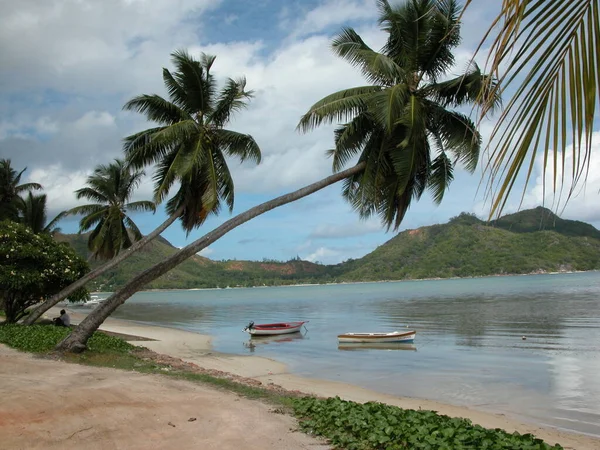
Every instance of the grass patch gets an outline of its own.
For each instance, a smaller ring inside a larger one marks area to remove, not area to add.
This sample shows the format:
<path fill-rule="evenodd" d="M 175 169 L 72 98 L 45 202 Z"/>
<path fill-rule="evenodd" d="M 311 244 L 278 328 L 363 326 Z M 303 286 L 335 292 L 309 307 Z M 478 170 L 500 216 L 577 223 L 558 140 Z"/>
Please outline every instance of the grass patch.
<path fill-rule="evenodd" d="M 36 325 L 26 326 L 15 324 L 7 324 L 0 327 L 0 342 L 19 350 L 36 353 L 46 352 L 50 351 L 71 332 L 71 328 L 48 325 Z M 126 352 L 134 348 L 134 346 L 121 339 L 103 334 L 102 332 L 95 332 L 88 343 L 88 347 L 91 351 L 100 352 Z"/>
<path fill-rule="evenodd" d="M 304 431 L 325 437 L 337 448 L 349 450 L 369 450 L 434 449 L 480 449 L 497 450 L 520 449 L 537 450 L 564 449 L 559 444 L 551 446 L 529 434 L 522 435 L 516 432 L 511 434 L 501 429 L 488 429 L 473 424 L 470 420 L 440 415 L 433 411 L 418 410 L 410 410 L 380 403 L 371 402 L 363 404 L 342 400 L 338 398 L 320 399 L 304 397 L 292 400 L 295 416 L 300 419 L 301 427 Z"/>
<path fill-rule="evenodd" d="M 157 374 L 198 383 L 207 384 L 219 389 L 238 394 L 247 398 L 261 400 L 287 407 L 291 410 L 292 404 L 292 396 L 288 396 L 260 387 L 250 386 L 231 380 L 203 373 L 198 373 L 182 370 L 175 370 L 171 366 L 142 358 L 137 355 L 137 349 L 127 352 L 101 352 L 87 351 L 81 354 L 64 354 L 62 358 L 69 362 L 99 367 L 108 367 L 142 373 Z"/>

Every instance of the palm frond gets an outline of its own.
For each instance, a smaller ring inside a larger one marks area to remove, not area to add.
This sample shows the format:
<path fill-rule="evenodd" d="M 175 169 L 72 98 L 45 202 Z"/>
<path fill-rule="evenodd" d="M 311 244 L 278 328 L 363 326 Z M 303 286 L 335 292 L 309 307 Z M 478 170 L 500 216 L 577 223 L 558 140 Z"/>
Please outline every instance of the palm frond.
<path fill-rule="evenodd" d="M 123 105 L 123 110 L 135 111 L 145 116 L 148 120 L 156 122 L 163 125 L 170 125 L 182 121 L 191 119 L 190 114 L 179 107 L 178 105 L 167 100 L 158 95 L 148 95 L 144 94 L 133 98 Z"/>
<path fill-rule="evenodd" d="M 68 215 L 66 211 L 62 211 L 53 218 L 45 227 L 43 231 L 47 233 L 54 234 L 60 232 L 61 229 L 56 226 L 62 219 Z"/>
<path fill-rule="evenodd" d="M 172 143 L 168 143 L 159 144 L 151 139 L 153 136 L 167 127 L 155 127 L 136 133 L 125 138 L 123 148 L 128 164 L 133 168 L 138 169 L 157 162 L 172 149 Z"/>
<path fill-rule="evenodd" d="M 350 62 L 354 66 L 358 67 L 367 80 L 374 83 L 390 86 L 402 82 L 406 81 L 407 74 L 393 59 L 384 54 L 376 52 L 370 48 L 352 28 L 344 28 L 332 42 L 332 48 L 334 53 Z"/>
<path fill-rule="evenodd" d="M 443 144 L 443 150 L 449 152 L 455 156 L 456 160 L 460 161 L 469 172 L 474 172 L 479 160 L 482 139 L 480 133 L 477 131 L 475 123 L 466 115 L 439 107 L 439 105 L 427 104 L 431 109 L 431 115 L 428 125 L 428 129 L 435 133 L 436 136 L 440 138 Z"/>
<path fill-rule="evenodd" d="M 85 187 L 79 189 L 75 191 L 76 197 L 78 199 L 87 199 L 92 201 L 96 201 L 100 203 L 110 203 L 110 198 L 106 194 L 102 192 L 97 189 L 94 189 L 89 187 Z M 98 184 L 96 179 L 94 184 Z"/>
<path fill-rule="evenodd" d="M 221 92 L 214 109 L 210 116 L 210 122 L 219 127 L 224 126 L 235 112 L 240 111 L 248 106 L 246 101 L 254 96 L 252 91 L 245 91 L 246 81 L 244 77 L 237 79 L 229 78 Z"/>
<path fill-rule="evenodd" d="M 568 146 L 572 146 L 572 163 L 567 200 L 579 182 L 587 176 L 591 154 L 593 125 L 600 94 L 600 71 L 597 64 L 600 59 L 600 6 L 596 0 L 575 0 L 568 2 L 552 2 L 516 0 L 504 0 L 502 10 L 495 23 L 503 22 L 492 42 L 488 66 L 493 73 L 499 74 L 500 66 L 504 68 L 502 75 L 497 76 L 501 93 L 514 92 L 492 132 L 490 161 L 486 169 L 489 176 L 488 193 L 492 198 L 490 216 L 501 213 L 520 173 L 524 171 L 526 177 L 522 195 L 524 195 L 534 168 L 534 162 L 538 154 L 543 154 L 543 171 L 544 189 L 547 170 L 554 176 L 551 190 L 555 195 L 566 180 L 566 154 Z M 557 179 L 560 172 L 563 178 Z"/>
<path fill-rule="evenodd" d="M 442 202 L 445 193 L 453 179 L 453 167 L 452 163 L 445 152 L 441 152 L 432 162 L 428 182 L 428 187 L 432 193 L 434 202 L 438 204 Z"/>
<path fill-rule="evenodd" d="M 106 209 L 95 211 L 96 212 L 91 211 L 88 213 L 80 220 L 79 225 L 80 232 L 84 232 L 88 230 L 93 227 L 104 223 L 108 214 L 109 208 L 104 208 Z"/>
<path fill-rule="evenodd" d="M 367 101 L 373 93 L 383 90 L 380 86 L 363 86 L 361 87 L 347 89 L 328 95 L 313 105 L 305 115 L 303 115 L 297 127 L 300 132 L 306 132 L 319 126 L 324 123 L 331 123 L 336 122 L 340 123 L 349 121 L 355 116 L 366 109 L 367 105 Z"/>
<path fill-rule="evenodd" d="M 109 207 L 108 205 L 98 204 L 89 204 L 87 205 L 82 205 L 74 207 L 64 212 L 66 216 L 67 215 L 83 215 L 94 214 L 100 212 L 106 211 Z"/>
<path fill-rule="evenodd" d="M 469 69 L 464 74 L 452 79 L 442 82 L 437 83 L 433 82 L 422 89 L 425 94 L 431 99 L 443 106 L 451 106 L 456 107 L 468 104 L 476 104 L 484 107 L 484 101 L 488 112 L 492 112 L 496 109 L 501 107 L 501 99 L 500 94 L 497 89 L 497 85 L 496 81 L 488 75 L 484 75 L 476 64 L 473 63 Z"/>
<path fill-rule="evenodd" d="M 332 167 L 334 172 L 341 171 L 348 161 L 362 149 L 369 140 L 376 126 L 372 117 L 368 113 L 364 112 L 358 115 L 351 121 L 338 128 L 334 132 L 334 136 L 335 148 L 327 152 L 329 156 L 333 157 Z"/>
<path fill-rule="evenodd" d="M 259 146 L 251 135 L 239 133 L 234 131 L 222 129 L 217 129 L 214 133 L 218 144 L 222 151 L 231 156 L 235 156 L 239 158 L 241 162 L 249 159 L 258 164 L 261 162 L 261 152 Z"/>
<path fill-rule="evenodd" d="M 42 190 L 43 188 L 41 184 L 31 182 L 33 183 L 26 183 L 16 186 L 15 187 L 15 193 L 18 194 L 29 191 L 34 190 Z"/>
<path fill-rule="evenodd" d="M 124 235 L 128 236 L 130 232 L 133 235 L 134 241 L 142 240 L 143 236 L 137 225 L 135 223 L 130 217 L 126 216 L 122 219 L 126 229 Z M 131 244 L 125 246 L 124 244 L 123 248 L 128 248 Z"/>
<path fill-rule="evenodd" d="M 137 202 L 133 202 L 125 204 L 125 210 L 128 211 L 149 211 L 156 212 L 156 206 L 154 202 L 148 201 L 135 201 Z"/>
<path fill-rule="evenodd" d="M 197 61 L 185 50 L 178 50 L 172 53 L 172 61 L 177 70 L 173 76 L 178 82 L 186 93 L 186 103 L 190 109 L 197 112 L 210 113 L 212 109 L 210 93 L 214 86 L 209 86 L 210 82 L 201 63 Z"/>
<path fill-rule="evenodd" d="M 407 84 L 398 84 L 382 90 L 375 94 L 371 95 L 369 102 L 369 110 L 373 117 L 385 128 L 388 133 L 391 133 L 406 109 L 407 103 L 411 96 Z"/>

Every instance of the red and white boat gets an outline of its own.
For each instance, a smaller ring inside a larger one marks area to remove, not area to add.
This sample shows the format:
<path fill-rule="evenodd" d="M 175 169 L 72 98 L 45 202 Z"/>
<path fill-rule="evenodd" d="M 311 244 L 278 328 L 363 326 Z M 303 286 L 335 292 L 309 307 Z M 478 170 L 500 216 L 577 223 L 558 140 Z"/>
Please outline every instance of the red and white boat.
<path fill-rule="evenodd" d="M 300 321 L 298 322 L 287 322 L 264 324 L 254 324 L 254 322 L 250 322 L 243 330 L 254 336 L 280 335 L 294 333 L 300 331 L 302 326 L 309 321 Z"/>

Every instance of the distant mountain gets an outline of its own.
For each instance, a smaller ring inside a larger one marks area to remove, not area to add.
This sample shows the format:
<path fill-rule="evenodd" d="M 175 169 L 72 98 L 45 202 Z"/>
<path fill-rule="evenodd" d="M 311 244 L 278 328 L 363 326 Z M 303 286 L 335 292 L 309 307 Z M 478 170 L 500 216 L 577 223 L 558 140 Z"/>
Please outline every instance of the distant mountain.
<path fill-rule="evenodd" d="M 481 276 L 501 274 L 519 274 L 600 269 L 600 231 L 584 222 L 561 219 L 546 208 L 536 208 L 504 216 L 497 220 L 487 223 L 470 214 L 463 213 L 444 224 L 428 226 L 402 232 L 364 257 L 334 265 L 321 265 L 296 259 L 285 262 L 269 261 L 215 261 L 196 255 L 153 282 L 146 288 L 199 288 L 340 282 Z M 145 269 L 163 260 L 178 250 L 160 236 L 145 248 L 91 284 L 92 289 L 114 290 Z M 56 239 L 68 242 L 81 254 L 87 257 L 86 235 L 58 235 Z M 100 263 L 91 260 L 92 267 Z"/>

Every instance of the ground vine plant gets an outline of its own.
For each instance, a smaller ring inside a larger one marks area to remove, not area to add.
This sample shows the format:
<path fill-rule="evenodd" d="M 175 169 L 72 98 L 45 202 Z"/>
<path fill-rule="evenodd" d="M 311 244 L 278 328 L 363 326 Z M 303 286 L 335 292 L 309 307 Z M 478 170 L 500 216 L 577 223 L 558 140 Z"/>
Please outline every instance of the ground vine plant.
<path fill-rule="evenodd" d="M 554 450 L 564 449 L 559 444 L 552 446 L 530 434 L 509 433 L 500 429 L 487 429 L 473 423 L 467 419 L 449 417 L 432 411 L 403 409 L 398 407 L 372 402 L 363 404 L 342 400 L 338 397 L 325 399 L 307 397 L 293 400 L 295 414 L 300 420 L 301 427 L 304 431 L 327 438 L 337 448 L 351 450 L 448 449 L 446 450 L 475 449 L 501 450 L 505 449 Z"/>

